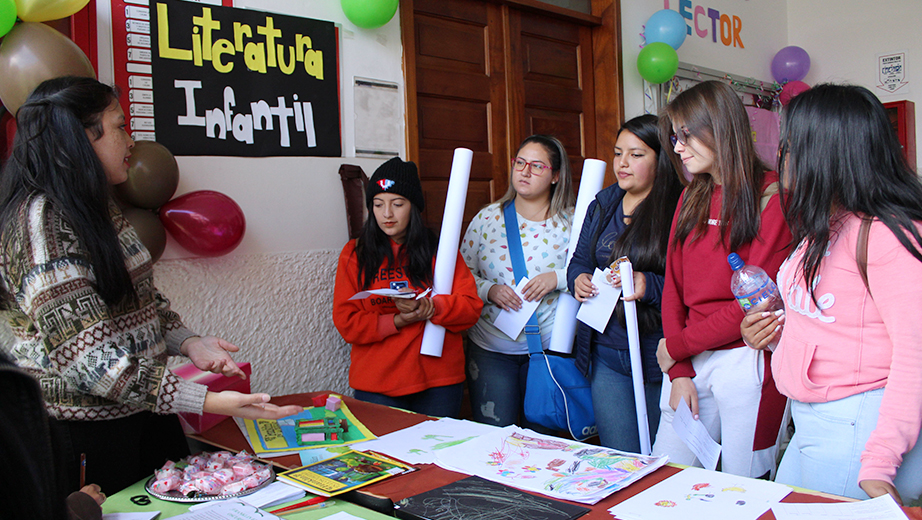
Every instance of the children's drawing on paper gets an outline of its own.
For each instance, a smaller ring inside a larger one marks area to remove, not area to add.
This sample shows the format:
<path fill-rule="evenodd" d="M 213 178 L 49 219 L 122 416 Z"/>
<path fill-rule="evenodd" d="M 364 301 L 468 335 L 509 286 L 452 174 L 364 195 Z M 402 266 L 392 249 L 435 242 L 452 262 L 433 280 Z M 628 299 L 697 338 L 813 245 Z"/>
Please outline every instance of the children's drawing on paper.
<path fill-rule="evenodd" d="M 436 463 L 444 467 L 484 477 L 488 479 L 555 497 L 587 503 L 594 503 L 631 482 L 654 470 L 665 462 L 665 458 L 645 457 L 539 434 L 512 426 L 468 442 L 463 447 L 446 449 L 438 453 Z"/>
<path fill-rule="evenodd" d="M 638 520 L 648 518 L 686 520 L 709 520 L 715 518 L 756 519 L 792 490 L 784 485 L 723 473 L 712 472 L 698 468 L 688 468 L 647 489 L 608 510 L 619 520 Z"/>
<path fill-rule="evenodd" d="M 482 434 L 491 432 L 498 429 L 492 426 L 466 421 L 446 418 L 435 421 L 426 421 L 411 427 L 400 430 L 371 441 L 354 445 L 354 449 L 361 450 L 371 450 L 397 458 L 411 464 L 430 463 L 434 462 L 435 455 L 438 451 L 460 445 L 470 441 Z"/>

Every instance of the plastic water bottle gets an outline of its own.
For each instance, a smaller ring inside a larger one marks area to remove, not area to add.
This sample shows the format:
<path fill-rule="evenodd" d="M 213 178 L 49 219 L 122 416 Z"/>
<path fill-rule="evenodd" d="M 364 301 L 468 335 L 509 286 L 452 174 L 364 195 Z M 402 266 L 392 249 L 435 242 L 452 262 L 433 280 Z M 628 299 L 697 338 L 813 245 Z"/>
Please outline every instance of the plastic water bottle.
<path fill-rule="evenodd" d="M 728 257 L 728 261 L 734 272 L 731 279 L 731 290 L 743 310 L 747 314 L 766 311 L 773 312 L 783 308 L 783 303 L 777 286 L 764 270 L 758 266 L 746 265 L 736 253 L 731 253 Z"/>
<path fill-rule="evenodd" d="M 745 314 L 751 314 L 759 312 L 774 312 L 783 308 L 783 301 L 775 283 L 762 268 L 752 265 L 745 265 L 741 258 L 735 253 L 731 253 L 728 257 L 728 261 L 734 272 L 731 279 L 731 290 Z M 773 352 L 779 343 L 777 338 L 767 346 L 768 350 Z"/>

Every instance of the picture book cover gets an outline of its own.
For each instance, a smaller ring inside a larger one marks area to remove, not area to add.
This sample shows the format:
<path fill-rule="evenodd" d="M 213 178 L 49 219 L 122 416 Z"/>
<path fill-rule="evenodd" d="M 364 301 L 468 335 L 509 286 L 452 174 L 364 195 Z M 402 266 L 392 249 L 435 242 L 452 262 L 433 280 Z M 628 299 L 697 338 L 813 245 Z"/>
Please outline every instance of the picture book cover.
<path fill-rule="evenodd" d="M 349 451 L 335 457 L 278 474 L 277 478 L 289 483 L 303 488 L 313 493 L 325 496 L 332 496 L 373 483 L 410 470 L 411 468 L 395 461 L 367 453 L 354 451 Z"/>
<path fill-rule="evenodd" d="M 243 419 L 248 440 L 257 456 L 274 456 L 278 454 L 295 452 L 301 450 L 351 443 L 375 439 L 375 435 L 353 415 L 344 402 L 338 410 L 332 411 L 322 407 L 306 407 L 303 412 L 277 420 L 255 420 Z M 346 431 L 341 433 L 341 437 L 335 440 L 315 442 L 305 445 L 298 442 L 299 437 L 298 430 L 299 424 L 305 421 L 329 420 L 334 419 L 338 423 L 342 420 L 346 420 Z"/>
<path fill-rule="evenodd" d="M 398 517 L 410 520 L 460 520 L 476 518 L 500 518 L 504 520 L 569 520 L 577 518 L 589 512 L 588 508 L 527 493 L 511 487 L 476 476 L 471 476 L 450 484 L 398 501 L 395 505 Z"/>

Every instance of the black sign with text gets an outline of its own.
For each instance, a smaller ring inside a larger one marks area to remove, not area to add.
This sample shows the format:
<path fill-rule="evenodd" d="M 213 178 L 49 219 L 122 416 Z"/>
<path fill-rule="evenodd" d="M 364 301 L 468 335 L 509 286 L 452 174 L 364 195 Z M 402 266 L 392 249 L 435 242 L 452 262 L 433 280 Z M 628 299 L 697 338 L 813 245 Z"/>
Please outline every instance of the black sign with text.
<path fill-rule="evenodd" d="M 341 156 L 337 38 L 334 23 L 265 12 L 209 5 L 179 0 L 155 0 L 150 3 L 154 119 L 156 139 L 175 155 L 255 156 Z"/>

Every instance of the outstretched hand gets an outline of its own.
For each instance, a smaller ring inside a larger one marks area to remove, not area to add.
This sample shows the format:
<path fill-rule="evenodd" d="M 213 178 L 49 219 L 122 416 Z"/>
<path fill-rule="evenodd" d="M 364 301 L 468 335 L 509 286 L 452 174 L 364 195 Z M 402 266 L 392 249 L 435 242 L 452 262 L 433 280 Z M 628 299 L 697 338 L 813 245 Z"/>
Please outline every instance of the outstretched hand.
<path fill-rule="evenodd" d="M 246 375 L 233 360 L 229 353 L 240 351 L 239 347 L 224 340 L 213 336 L 194 336 L 185 340 L 180 348 L 181 353 L 188 357 L 199 370 L 222 374 L 229 377 L 238 377 L 245 380 Z"/>
<path fill-rule="evenodd" d="M 304 409 L 300 406 L 296 405 L 279 406 L 269 402 L 271 397 L 266 393 L 246 394 L 234 391 L 208 392 L 206 395 L 203 412 L 239 417 L 253 420 L 260 419 L 275 420 L 299 413 Z"/>

